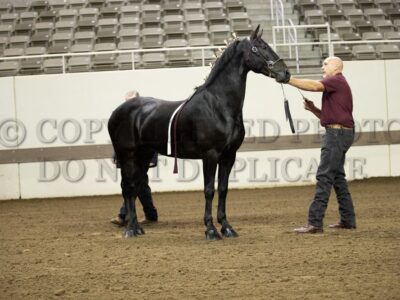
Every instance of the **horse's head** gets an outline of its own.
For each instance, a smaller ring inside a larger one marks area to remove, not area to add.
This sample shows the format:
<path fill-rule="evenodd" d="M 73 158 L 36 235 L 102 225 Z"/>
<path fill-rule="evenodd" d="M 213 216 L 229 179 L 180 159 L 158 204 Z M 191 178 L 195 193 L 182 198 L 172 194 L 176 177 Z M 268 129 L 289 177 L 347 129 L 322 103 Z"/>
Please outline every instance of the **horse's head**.
<path fill-rule="evenodd" d="M 259 34 L 259 25 L 252 33 L 247 40 L 249 44 L 245 47 L 246 49 L 245 60 L 248 67 L 253 71 L 257 73 L 261 73 L 267 76 L 274 78 L 279 82 L 283 82 L 285 83 L 289 81 L 291 75 L 285 63 L 267 43 L 261 38 L 262 34 L 262 30 Z"/>

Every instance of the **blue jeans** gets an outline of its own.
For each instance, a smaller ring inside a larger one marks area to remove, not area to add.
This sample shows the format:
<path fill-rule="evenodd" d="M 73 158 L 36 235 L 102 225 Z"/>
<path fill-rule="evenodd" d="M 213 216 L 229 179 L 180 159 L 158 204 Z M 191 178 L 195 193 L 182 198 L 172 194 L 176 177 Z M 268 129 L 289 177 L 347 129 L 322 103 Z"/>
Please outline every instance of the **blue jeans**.
<path fill-rule="evenodd" d="M 340 219 L 341 223 L 349 226 L 356 225 L 355 214 L 352 200 L 345 177 L 344 165 L 346 153 L 352 144 L 354 139 L 354 130 L 348 129 L 342 129 L 326 128 L 326 132 L 322 139 L 321 158 L 316 177 L 317 181 L 314 199 L 310 206 L 308 220 L 309 224 L 318 227 L 322 227 L 325 214 L 332 187 L 333 186 L 335 190 L 337 199 L 339 206 Z"/>
<path fill-rule="evenodd" d="M 138 191 L 138 197 L 143 207 L 144 212 L 146 220 L 157 221 L 158 219 L 158 214 L 156 209 L 153 203 L 152 195 L 151 194 L 151 190 L 148 183 L 149 183 L 149 179 L 147 174 L 146 173 L 145 179 L 141 187 Z M 127 216 L 128 212 L 126 206 L 125 207 L 125 202 L 124 200 L 120 209 L 119 216 L 124 221 Z"/>

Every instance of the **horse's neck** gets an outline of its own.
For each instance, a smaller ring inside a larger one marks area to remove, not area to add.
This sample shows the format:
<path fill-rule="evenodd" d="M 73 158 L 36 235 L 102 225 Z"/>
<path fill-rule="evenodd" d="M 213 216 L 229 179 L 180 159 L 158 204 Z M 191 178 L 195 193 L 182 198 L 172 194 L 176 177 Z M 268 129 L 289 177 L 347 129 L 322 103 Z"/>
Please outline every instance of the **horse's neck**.
<path fill-rule="evenodd" d="M 218 101 L 214 104 L 223 106 L 232 113 L 241 113 L 245 94 L 247 74 L 248 72 L 242 65 L 240 57 L 234 57 L 225 67 L 223 71 L 215 78 L 213 83 L 208 89 L 216 95 L 225 95 L 225 97 L 219 97 Z"/>

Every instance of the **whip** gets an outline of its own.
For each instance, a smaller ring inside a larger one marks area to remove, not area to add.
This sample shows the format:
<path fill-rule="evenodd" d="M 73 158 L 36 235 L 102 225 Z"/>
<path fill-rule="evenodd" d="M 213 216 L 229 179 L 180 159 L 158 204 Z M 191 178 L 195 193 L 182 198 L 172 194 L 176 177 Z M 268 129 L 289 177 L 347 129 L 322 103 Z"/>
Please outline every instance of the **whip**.
<path fill-rule="evenodd" d="M 283 84 L 281 84 L 281 86 L 284 98 L 284 107 L 285 111 L 286 121 L 290 121 L 289 122 L 292 134 L 293 133 L 295 133 L 295 130 L 292 118 L 290 111 L 288 99 L 286 97 L 285 90 L 284 92 Z"/>

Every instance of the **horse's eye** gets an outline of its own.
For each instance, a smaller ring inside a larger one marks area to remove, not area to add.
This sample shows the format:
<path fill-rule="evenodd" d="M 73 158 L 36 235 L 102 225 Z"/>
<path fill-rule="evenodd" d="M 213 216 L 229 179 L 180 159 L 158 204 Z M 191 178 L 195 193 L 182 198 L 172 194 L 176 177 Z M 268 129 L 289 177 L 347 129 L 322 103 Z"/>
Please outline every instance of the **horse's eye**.
<path fill-rule="evenodd" d="M 255 52 L 259 52 L 258 51 L 257 47 L 253 46 L 251 50 L 253 51 L 251 52 L 257 53 Z"/>

